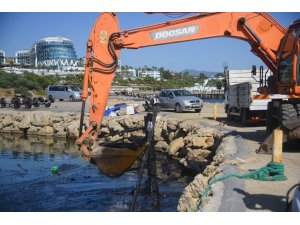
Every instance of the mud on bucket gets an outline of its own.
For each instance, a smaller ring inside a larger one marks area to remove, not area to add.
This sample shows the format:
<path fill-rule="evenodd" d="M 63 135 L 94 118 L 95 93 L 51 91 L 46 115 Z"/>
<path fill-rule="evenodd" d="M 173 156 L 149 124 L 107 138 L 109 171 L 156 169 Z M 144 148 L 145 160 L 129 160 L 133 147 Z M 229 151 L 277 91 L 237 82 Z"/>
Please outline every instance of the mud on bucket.
<path fill-rule="evenodd" d="M 146 150 L 148 146 L 143 143 L 115 143 L 113 144 L 105 145 L 96 147 L 91 153 L 91 162 L 97 165 L 100 171 L 105 175 L 111 177 L 116 177 L 120 176 L 126 172 L 132 165 L 139 156 Z"/>

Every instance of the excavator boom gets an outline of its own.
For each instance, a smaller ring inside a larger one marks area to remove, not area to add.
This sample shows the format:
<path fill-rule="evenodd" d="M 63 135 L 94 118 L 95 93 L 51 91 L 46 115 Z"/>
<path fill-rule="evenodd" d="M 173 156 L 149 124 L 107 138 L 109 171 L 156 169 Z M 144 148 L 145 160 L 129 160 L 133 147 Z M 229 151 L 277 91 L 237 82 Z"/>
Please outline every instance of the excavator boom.
<path fill-rule="evenodd" d="M 148 26 L 122 31 L 119 30 L 117 15 L 113 13 L 102 13 L 96 22 L 89 37 L 87 44 L 87 49 L 82 98 L 83 104 L 81 116 L 80 133 L 81 137 L 77 141 L 85 155 L 90 156 L 90 153 L 97 145 L 96 141 L 106 105 L 108 99 L 109 91 L 114 75 L 120 53 L 121 48 L 132 49 L 182 42 L 199 40 L 208 38 L 225 37 L 239 39 L 249 43 L 254 54 L 261 58 L 264 63 L 268 66 L 276 77 L 278 73 L 278 65 L 277 58 L 279 47 L 288 31 L 267 13 L 239 12 L 233 12 L 231 13 L 200 13 L 187 17 Z M 88 96 L 88 87 L 89 83 L 91 87 L 90 114 L 90 126 L 82 135 L 82 127 L 84 112 L 84 106 Z"/>
<path fill-rule="evenodd" d="M 133 49 L 151 46 L 197 40 L 209 38 L 224 37 L 234 38 L 246 41 L 251 45 L 252 51 L 260 57 L 270 68 L 274 73 L 277 69 L 275 65 L 276 59 L 276 54 L 281 40 L 286 32 L 286 29 L 283 27 L 268 14 L 266 13 L 206 13 L 185 18 L 135 29 L 120 32 L 121 37 L 115 40 L 114 39 L 114 44 L 120 48 L 124 48 Z"/>

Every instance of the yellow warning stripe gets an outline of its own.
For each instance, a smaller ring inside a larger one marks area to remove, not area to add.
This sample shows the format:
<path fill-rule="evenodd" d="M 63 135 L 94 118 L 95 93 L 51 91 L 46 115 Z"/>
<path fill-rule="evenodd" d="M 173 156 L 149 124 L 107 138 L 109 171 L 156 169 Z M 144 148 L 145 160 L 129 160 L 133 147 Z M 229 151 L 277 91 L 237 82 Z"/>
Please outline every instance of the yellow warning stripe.
<path fill-rule="evenodd" d="M 267 94 L 262 94 L 260 95 L 255 95 L 254 94 L 253 99 L 268 99 L 271 97 Z"/>

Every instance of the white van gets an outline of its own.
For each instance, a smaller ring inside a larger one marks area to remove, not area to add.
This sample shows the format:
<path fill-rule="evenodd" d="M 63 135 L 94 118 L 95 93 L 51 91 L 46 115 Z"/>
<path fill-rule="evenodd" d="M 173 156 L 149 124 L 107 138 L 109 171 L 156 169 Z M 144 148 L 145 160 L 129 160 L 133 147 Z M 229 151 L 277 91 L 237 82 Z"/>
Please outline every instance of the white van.
<path fill-rule="evenodd" d="M 73 85 L 49 85 L 46 89 L 46 93 L 49 99 L 59 99 L 60 101 L 67 100 L 75 101 L 76 100 L 80 100 L 81 98 L 81 93 L 82 91 L 80 87 Z"/>

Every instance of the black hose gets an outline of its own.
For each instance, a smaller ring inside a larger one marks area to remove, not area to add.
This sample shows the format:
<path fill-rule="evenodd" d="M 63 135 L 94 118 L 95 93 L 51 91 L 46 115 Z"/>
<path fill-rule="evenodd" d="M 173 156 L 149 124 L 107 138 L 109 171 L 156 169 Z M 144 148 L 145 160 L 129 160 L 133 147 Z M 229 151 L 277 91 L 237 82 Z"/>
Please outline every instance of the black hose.
<path fill-rule="evenodd" d="M 81 113 L 80 118 L 79 133 L 79 137 L 83 136 L 82 135 L 83 122 L 84 118 L 85 106 L 86 100 L 83 100 L 82 102 Z"/>
<path fill-rule="evenodd" d="M 140 188 L 142 176 L 146 162 L 147 160 L 148 179 L 147 181 L 150 194 L 152 198 L 152 211 L 160 211 L 160 197 L 156 174 L 156 158 L 154 144 L 154 131 L 156 118 L 158 110 L 157 106 L 153 104 L 153 114 L 150 113 L 149 112 L 145 118 L 145 123 L 146 133 L 147 137 L 146 142 L 149 146 L 145 152 L 143 156 L 142 161 L 140 168 L 138 177 L 136 187 L 134 194 L 132 203 L 130 208 L 130 212 L 133 212 L 135 209 L 135 207 Z"/>
<path fill-rule="evenodd" d="M 116 53 L 115 50 L 113 43 L 113 39 L 120 36 L 120 33 L 112 33 L 109 38 L 109 43 L 108 48 L 109 52 L 111 55 L 113 59 L 113 62 L 109 63 L 106 63 L 97 58 L 91 57 L 92 62 L 94 62 L 108 69 L 105 69 L 93 68 L 94 71 L 99 72 L 105 73 L 109 73 L 113 71 L 117 68 L 118 64 L 118 58 Z"/>
<path fill-rule="evenodd" d="M 139 172 L 137 181 L 135 190 L 132 202 L 130 209 L 130 212 L 134 212 L 137 199 L 137 197 L 139 193 L 141 182 L 142 177 L 145 165 L 146 160 L 147 162 L 148 149 L 147 149 L 144 154 L 142 160 L 142 161 Z"/>

